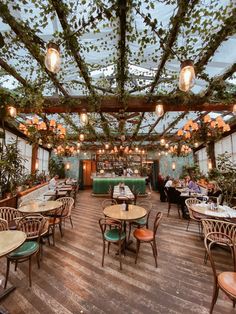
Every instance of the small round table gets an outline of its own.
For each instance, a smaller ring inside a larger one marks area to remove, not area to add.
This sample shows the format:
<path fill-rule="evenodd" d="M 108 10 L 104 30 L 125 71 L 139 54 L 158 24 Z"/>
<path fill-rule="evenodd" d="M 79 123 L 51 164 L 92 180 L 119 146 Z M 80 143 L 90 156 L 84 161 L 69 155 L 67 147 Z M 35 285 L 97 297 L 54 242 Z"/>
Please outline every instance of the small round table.
<path fill-rule="evenodd" d="M 26 234 L 24 232 L 15 230 L 11 231 L 10 230 L 6 231 L 0 231 L 0 257 L 2 257 L 10 253 L 16 249 L 25 242 L 26 238 Z M 15 286 L 13 286 L 9 288 L 4 290 L 0 294 L 0 300 L 10 293 L 15 289 Z M 1 308 L 0 310 L 1 312 Z"/>
<path fill-rule="evenodd" d="M 231 218 L 235 219 L 236 217 L 236 210 L 229 208 L 231 207 L 223 206 L 219 205 L 217 210 L 214 210 L 210 209 L 210 204 L 206 204 L 202 203 L 201 204 L 197 204 L 191 205 L 191 207 L 192 211 L 205 216 L 218 218 L 225 219 L 231 219 Z"/>
<path fill-rule="evenodd" d="M 62 203 L 58 201 L 39 201 L 35 200 L 26 205 L 19 207 L 18 210 L 19 212 L 27 214 L 40 213 L 42 214 L 56 209 L 61 207 L 62 205 Z"/>
<path fill-rule="evenodd" d="M 135 220 L 141 218 L 143 218 L 147 213 L 145 209 L 139 206 L 130 204 L 128 205 L 128 209 L 126 212 L 125 208 L 125 204 L 117 204 L 119 205 L 114 205 L 106 207 L 103 212 L 105 216 L 115 219 L 124 221 Z"/>
<path fill-rule="evenodd" d="M 104 215 L 110 218 L 120 220 L 124 222 L 124 231 L 126 234 L 126 221 L 130 221 L 142 218 L 147 214 L 147 212 L 145 208 L 135 205 L 130 204 L 128 205 L 128 209 L 126 212 L 126 204 L 120 204 L 116 205 L 112 205 L 107 207 L 103 210 Z M 125 240 L 125 248 L 133 252 L 137 252 L 134 250 L 128 246 L 132 243 L 131 239 L 130 241 Z"/>

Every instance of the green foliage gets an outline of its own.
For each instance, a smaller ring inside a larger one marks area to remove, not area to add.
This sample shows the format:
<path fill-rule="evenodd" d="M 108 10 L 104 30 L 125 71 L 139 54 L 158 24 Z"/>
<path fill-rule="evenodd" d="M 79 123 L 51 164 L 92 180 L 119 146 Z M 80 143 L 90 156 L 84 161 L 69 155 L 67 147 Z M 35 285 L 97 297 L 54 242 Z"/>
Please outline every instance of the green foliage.
<path fill-rule="evenodd" d="M 60 178 L 65 178 L 65 169 L 64 165 L 63 160 L 61 157 L 51 157 L 49 161 L 49 172 L 51 177 L 56 176 L 54 175 L 59 175 Z"/>
<path fill-rule="evenodd" d="M 199 165 L 197 164 L 195 164 L 191 166 L 183 166 L 183 171 L 181 177 L 182 178 L 184 178 L 186 176 L 190 176 L 190 177 L 195 179 L 196 180 L 197 180 L 203 177 L 202 173 L 200 172 Z"/>
<path fill-rule="evenodd" d="M 221 189 L 224 195 L 225 202 L 229 205 L 231 205 L 232 199 L 234 195 L 236 192 L 236 164 L 232 162 L 231 158 L 231 154 L 227 153 L 225 153 L 217 156 L 217 168 L 213 169 L 209 172 L 209 179 L 214 180 L 217 182 Z"/>
<path fill-rule="evenodd" d="M 11 143 L 6 145 L 2 144 L 0 144 L 0 185 L 2 190 L 2 194 L 9 193 L 15 193 L 16 191 L 17 186 L 21 185 L 21 181 L 24 177 L 25 168 L 24 165 L 25 160 L 24 159 L 21 155 L 19 148 L 17 146 L 17 140 Z"/>

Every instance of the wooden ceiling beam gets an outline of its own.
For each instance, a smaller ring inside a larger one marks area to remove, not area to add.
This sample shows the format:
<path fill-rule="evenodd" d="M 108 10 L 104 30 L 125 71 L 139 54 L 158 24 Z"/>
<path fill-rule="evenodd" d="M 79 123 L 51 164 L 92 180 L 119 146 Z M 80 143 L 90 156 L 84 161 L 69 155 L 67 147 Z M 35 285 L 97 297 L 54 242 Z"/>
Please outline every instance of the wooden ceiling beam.
<path fill-rule="evenodd" d="M 1 58 L 0 59 L 0 65 L 6 72 L 12 76 L 19 82 L 24 86 L 26 87 L 30 87 L 30 86 L 26 80 L 27 79 L 25 79 L 18 73 L 17 72 L 14 68 L 10 66 Z"/>
<path fill-rule="evenodd" d="M 133 96 L 127 98 L 126 112 L 155 112 L 156 101 L 162 100 L 165 112 L 168 111 L 182 111 L 186 112 L 191 111 L 230 111 L 232 112 L 236 99 L 233 99 L 231 103 L 217 102 L 206 102 L 204 97 L 189 97 L 187 101 L 184 103 L 182 98 L 176 98 L 174 102 L 171 96 L 153 96 L 153 102 L 149 102 L 146 96 Z M 85 96 L 71 96 L 69 100 L 72 100 L 71 104 L 65 102 L 65 98 L 52 96 L 50 97 L 45 97 L 45 103 L 41 111 L 49 114 L 58 113 L 65 113 L 80 112 L 85 109 L 89 112 L 95 112 L 94 108 L 91 108 L 90 99 Z M 123 104 L 118 96 L 100 96 L 100 111 L 109 113 L 112 112 L 120 112 L 123 108 Z M 38 107 L 18 108 L 20 113 L 37 113 Z"/>

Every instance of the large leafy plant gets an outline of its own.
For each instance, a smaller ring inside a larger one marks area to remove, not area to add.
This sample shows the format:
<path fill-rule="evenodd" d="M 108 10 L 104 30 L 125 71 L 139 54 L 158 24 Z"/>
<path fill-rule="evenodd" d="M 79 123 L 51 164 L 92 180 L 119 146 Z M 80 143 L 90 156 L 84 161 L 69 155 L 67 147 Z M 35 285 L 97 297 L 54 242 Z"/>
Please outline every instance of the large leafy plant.
<path fill-rule="evenodd" d="M 24 176 L 25 168 L 24 163 L 25 161 L 21 154 L 19 149 L 17 145 L 17 140 L 15 141 L 5 145 L 4 142 L 0 144 L 0 184 L 3 196 L 7 193 L 9 193 L 13 194 Z"/>
<path fill-rule="evenodd" d="M 224 195 L 225 202 L 229 205 L 231 205 L 233 196 L 236 192 L 236 164 L 232 161 L 231 156 L 231 154 L 227 153 L 222 154 L 218 155 L 217 160 L 217 168 L 212 169 L 209 173 L 209 179 L 216 180 L 219 185 Z"/>

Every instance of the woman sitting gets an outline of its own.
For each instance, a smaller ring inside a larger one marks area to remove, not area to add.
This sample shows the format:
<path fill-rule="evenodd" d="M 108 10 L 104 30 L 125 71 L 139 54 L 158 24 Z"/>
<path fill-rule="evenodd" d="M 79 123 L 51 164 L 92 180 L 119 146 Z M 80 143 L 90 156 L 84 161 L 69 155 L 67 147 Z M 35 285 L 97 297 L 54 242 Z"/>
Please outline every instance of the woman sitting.
<path fill-rule="evenodd" d="M 195 179 L 192 178 L 189 182 L 188 187 L 189 189 L 196 193 L 200 193 L 201 192 L 200 188 L 196 182 Z"/>
<path fill-rule="evenodd" d="M 210 183 L 209 181 L 208 188 L 208 194 L 207 194 L 208 196 L 219 197 L 220 194 L 222 194 L 222 192 L 219 186 L 216 181 L 211 181 Z"/>

